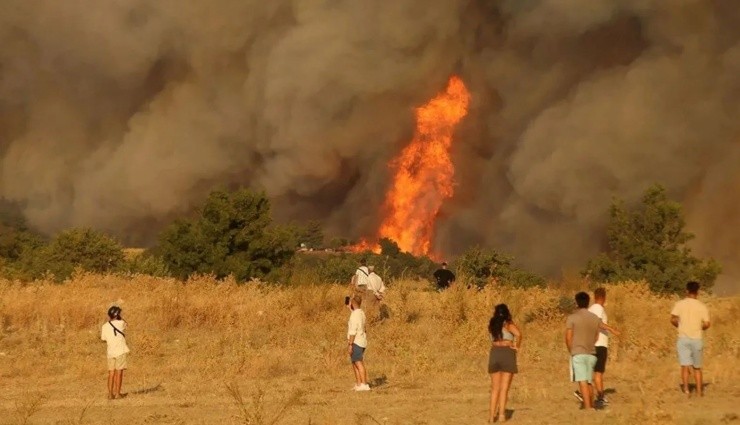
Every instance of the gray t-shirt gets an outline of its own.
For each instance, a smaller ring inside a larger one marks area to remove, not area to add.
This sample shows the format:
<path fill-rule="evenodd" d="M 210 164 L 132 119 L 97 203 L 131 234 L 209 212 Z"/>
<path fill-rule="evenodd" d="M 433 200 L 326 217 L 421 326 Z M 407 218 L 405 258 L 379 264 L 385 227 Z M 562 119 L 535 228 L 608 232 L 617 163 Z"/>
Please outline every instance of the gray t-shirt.
<path fill-rule="evenodd" d="M 584 354 L 595 354 L 595 344 L 597 340 L 599 331 L 599 326 L 601 322 L 600 318 L 586 309 L 579 309 L 575 312 L 567 317 L 566 328 L 573 330 L 573 336 L 571 350 L 571 355 Z"/>

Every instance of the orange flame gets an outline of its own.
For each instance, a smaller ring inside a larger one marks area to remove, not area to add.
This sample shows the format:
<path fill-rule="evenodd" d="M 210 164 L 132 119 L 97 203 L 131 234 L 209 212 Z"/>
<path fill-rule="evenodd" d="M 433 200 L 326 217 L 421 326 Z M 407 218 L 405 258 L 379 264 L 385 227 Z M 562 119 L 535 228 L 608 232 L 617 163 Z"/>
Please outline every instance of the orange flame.
<path fill-rule="evenodd" d="M 380 227 L 379 234 L 380 238 L 389 238 L 396 242 L 402 250 L 417 255 L 429 255 L 431 247 L 436 218 L 444 200 L 451 197 L 454 192 L 453 181 L 454 169 L 449 152 L 455 127 L 467 113 L 470 96 L 462 80 L 456 76 L 452 76 L 445 91 L 439 94 L 427 103 L 416 109 L 416 132 L 410 144 L 391 162 L 391 166 L 395 171 L 392 186 L 387 194 L 385 202 L 386 215 Z"/>

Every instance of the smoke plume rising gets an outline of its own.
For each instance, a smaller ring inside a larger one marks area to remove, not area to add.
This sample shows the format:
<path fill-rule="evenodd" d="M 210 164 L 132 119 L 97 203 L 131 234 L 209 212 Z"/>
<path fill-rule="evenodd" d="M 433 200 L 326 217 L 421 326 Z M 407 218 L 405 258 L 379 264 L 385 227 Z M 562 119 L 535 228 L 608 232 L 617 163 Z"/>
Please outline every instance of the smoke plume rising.
<path fill-rule="evenodd" d="M 436 251 L 456 253 L 473 243 L 489 244 L 514 254 L 521 263 L 549 273 L 580 264 L 601 247 L 606 208 L 613 195 L 634 201 L 650 183 L 661 182 L 685 205 L 697 252 L 723 261 L 725 286 L 737 290 L 740 277 L 740 67 L 740 12 L 735 0 L 467 0 L 397 0 L 389 3 L 342 0 L 253 0 L 96 2 L 89 0 L 5 0 L 0 10 L 0 196 L 23 202 L 29 222 L 47 233 L 69 226 L 91 226 L 113 232 L 130 244 L 147 244 L 165 222 L 194 208 L 213 187 L 243 184 L 268 191 L 281 218 L 322 218 L 330 231 L 352 236 L 368 234 L 380 223 L 379 210 L 389 179 L 388 161 L 412 138 L 414 108 L 441 90 L 452 72 L 461 75 L 472 95 L 472 105 L 453 146 L 458 185 L 455 199 L 445 206 L 439 224 Z"/>

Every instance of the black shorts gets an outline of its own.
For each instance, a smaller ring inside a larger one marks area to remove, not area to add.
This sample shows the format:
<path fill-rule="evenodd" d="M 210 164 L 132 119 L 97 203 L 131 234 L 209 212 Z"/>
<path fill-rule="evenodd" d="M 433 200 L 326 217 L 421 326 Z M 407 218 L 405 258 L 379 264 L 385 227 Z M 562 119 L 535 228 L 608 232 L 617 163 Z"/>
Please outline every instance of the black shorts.
<path fill-rule="evenodd" d="M 518 371 L 516 359 L 516 351 L 508 347 L 498 347 L 494 346 L 491 349 L 489 356 L 488 372 L 489 374 L 497 372 L 517 373 Z"/>
<path fill-rule="evenodd" d="M 599 346 L 595 346 L 597 359 L 596 363 L 594 367 L 594 372 L 603 373 L 605 372 L 606 364 L 608 355 L 608 351 L 607 347 Z"/>

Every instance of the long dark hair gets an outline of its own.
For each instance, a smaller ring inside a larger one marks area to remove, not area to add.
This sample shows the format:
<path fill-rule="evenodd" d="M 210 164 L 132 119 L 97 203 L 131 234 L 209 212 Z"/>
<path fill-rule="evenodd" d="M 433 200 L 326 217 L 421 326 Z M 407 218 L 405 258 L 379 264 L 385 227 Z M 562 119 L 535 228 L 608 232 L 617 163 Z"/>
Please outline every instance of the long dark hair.
<path fill-rule="evenodd" d="M 494 340 L 497 341 L 503 339 L 503 328 L 504 324 L 512 321 L 511 314 L 506 304 L 501 303 L 495 306 L 493 317 L 490 319 L 488 328 Z"/>

